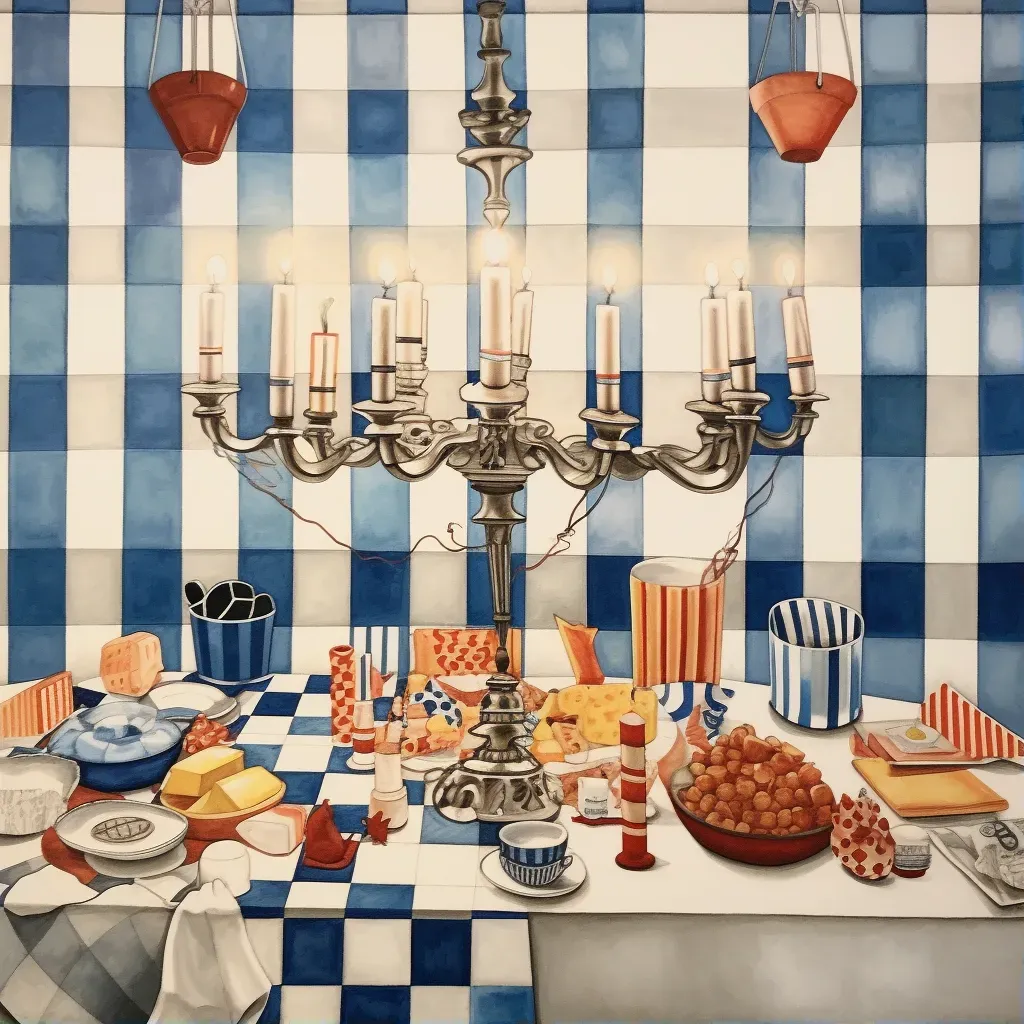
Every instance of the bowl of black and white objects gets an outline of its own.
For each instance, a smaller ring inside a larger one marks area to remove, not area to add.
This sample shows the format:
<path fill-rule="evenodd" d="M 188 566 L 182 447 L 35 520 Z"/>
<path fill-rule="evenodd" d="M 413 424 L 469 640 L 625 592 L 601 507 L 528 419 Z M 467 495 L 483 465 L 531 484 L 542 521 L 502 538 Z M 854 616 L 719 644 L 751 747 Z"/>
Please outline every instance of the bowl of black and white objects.
<path fill-rule="evenodd" d="M 207 590 L 197 580 L 186 583 L 185 591 L 194 644 L 198 678 L 217 687 L 232 696 L 256 684 L 265 683 L 271 676 L 270 664 L 276 606 L 270 594 L 257 593 L 251 584 L 237 579 L 218 583 Z"/>

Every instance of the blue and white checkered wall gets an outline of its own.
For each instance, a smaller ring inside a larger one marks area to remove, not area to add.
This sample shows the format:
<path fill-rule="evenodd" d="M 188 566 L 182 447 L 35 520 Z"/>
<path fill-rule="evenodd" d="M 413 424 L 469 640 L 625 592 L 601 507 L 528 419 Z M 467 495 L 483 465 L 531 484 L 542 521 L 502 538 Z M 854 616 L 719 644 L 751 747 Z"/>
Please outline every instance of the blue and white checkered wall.
<path fill-rule="evenodd" d="M 593 309 L 606 263 L 618 270 L 625 409 L 643 415 L 643 442 L 693 444 L 693 420 L 681 405 L 699 394 L 699 302 L 705 263 L 748 259 L 755 295 L 760 387 L 775 396 L 765 420 L 776 428 L 788 419 L 779 259 L 792 253 L 803 267 L 821 390 L 831 397 L 805 446 L 784 458 L 773 502 L 752 522 L 728 584 L 725 674 L 767 679 L 767 609 L 777 599 L 806 593 L 847 601 L 866 614 L 865 676 L 870 691 L 917 699 L 926 683 L 948 678 L 1010 724 L 1023 729 L 1024 556 L 1024 1 L 1012 0 L 866 0 L 848 16 L 862 96 L 822 161 L 805 169 L 779 161 L 745 95 L 767 26 L 764 0 L 529 0 L 511 0 L 504 23 L 508 81 L 534 113 L 525 137 L 536 156 L 510 179 L 517 264 L 529 263 L 536 295 L 530 409 L 572 434 L 593 389 Z M 160 634 L 168 667 L 193 664 L 180 593 L 183 579 L 248 578 L 277 597 L 276 668 L 321 671 L 342 624 L 455 625 L 487 623 L 490 601 L 483 554 L 447 554 L 427 544 L 402 566 L 356 559 L 246 485 L 204 440 L 178 387 L 197 367 L 197 305 L 209 257 L 219 252 L 230 266 L 226 368 L 244 383 L 236 414 L 243 435 L 266 426 L 270 291 L 282 259 L 291 258 L 300 298 L 298 410 L 318 304 L 333 295 L 333 326 L 342 333 L 342 409 L 368 395 L 369 311 L 379 257 L 416 264 L 430 303 L 430 395 L 435 415 L 460 415 L 457 388 L 476 368 L 481 181 L 453 158 L 465 141 L 456 116 L 479 77 L 475 7 L 446 0 L 242 0 L 240 25 L 251 91 L 226 155 L 214 167 L 183 167 L 152 110 L 145 90 L 156 0 L 55 0 L 19 0 L 0 18 L 1 172 L 9 177 L 8 294 L 6 444 L 6 678 L 27 679 L 65 666 L 93 675 L 101 642 L 120 632 L 144 628 Z M 526 670 L 535 674 L 568 673 L 551 613 L 597 626 L 606 672 L 629 672 L 628 568 L 645 555 L 713 553 L 773 460 L 756 452 L 744 483 L 722 496 L 693 496 L 659 477 L 614 485 L 565 554 L 516 580 L 515 618 L 527 627 Z M 475 507 L 463 481 L 448 470 L 410 487 L 373 468 L 314 486 L 280 482 L 280 493 L 360 549 L 400 556 L 418 536 L 467 522 Z M 546 471 L 529 482 L 527 526 L 517 533 L 517 565 L 546 550 L 578 497 Z M 180 0 L 165 18 L 156 74 L 178 70 L 184 49 Z M 823 20 L 826 70 L 846 67 L 837 13 Z M 218 68 L 233 69 L 231 22 L 219 6 L 215 36 Z M 768 70 L 785 68 L 786 20 L 777 28 Z"/>

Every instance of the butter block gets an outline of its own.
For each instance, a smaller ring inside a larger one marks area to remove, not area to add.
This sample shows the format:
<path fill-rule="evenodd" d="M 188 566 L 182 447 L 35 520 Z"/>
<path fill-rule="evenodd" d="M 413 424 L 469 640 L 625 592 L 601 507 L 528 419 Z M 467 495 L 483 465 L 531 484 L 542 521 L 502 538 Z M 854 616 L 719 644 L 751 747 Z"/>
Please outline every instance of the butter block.
<path fill-rule="evenodd" d="M 291 852 L 302 842 L 306 815 L 303 808 L 290 805 L 280 805 L 246 819 L 235 828 L 240 838 L 254 849 L 272 856 L 284 856 Z"/>
<path fill-rule="evenodd" d="M 256 806 L 280 790 L 282 782 L 262 766 L 254 766 L 215 783 L 209 791 L 189 809 L 191 813 L 204 814 L 227 813 L 246 810 Z"/>
<path fill-rule="evenodd" d="M 162 788 L 165 794 L 189 797 L 201 797 L 208 793 L 216 783 L 233 775 L 242 773 L 244 766 L 243 752 L 232 747 L 218 745 L 200 751 L 185 758 L 172 766 Z"/>

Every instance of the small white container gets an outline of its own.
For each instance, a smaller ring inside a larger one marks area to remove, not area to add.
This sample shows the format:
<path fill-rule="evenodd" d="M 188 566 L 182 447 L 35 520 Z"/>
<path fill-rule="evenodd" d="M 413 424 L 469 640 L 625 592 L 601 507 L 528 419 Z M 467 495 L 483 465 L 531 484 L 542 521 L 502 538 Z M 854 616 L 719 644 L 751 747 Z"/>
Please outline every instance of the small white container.
<path fill-rule="evenodd" d="M 250 864 L 249 851 L 242 843 L 232 840 L 213 842 L 202 854 L 199 861 L 198 880 L 200 886 L 218 879 L 225 883 L 233 896 L 238 897 L 250 890 Z"/>
<path fill-rule="evenodd" d="M 578 784 L 578 809 L 582 816 L 589 819 L 599 819 L 607 817 L 609 813 L 609 797 L 610 789 L 608 780 L 604 778 L 580 778 Z"/>

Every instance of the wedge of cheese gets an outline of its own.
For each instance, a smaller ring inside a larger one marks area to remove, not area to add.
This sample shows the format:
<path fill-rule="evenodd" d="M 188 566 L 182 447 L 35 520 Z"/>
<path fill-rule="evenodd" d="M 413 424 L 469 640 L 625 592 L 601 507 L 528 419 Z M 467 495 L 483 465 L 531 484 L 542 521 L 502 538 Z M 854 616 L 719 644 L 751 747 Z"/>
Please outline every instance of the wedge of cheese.
<path fill-rule="evenodd" d="M 244 811 L 254 807 L 271 797 L 281 789 L 281 781 L 262 766 L 254 766 L 214 783 L 211 789 L 188 809 L 190 814 L 214 814 Z"/>
<path fill-rule="evenodd" d="M 619 720 L 623 714 L 632 710 L 632 684 L 605 684 L 598 686 L 569 687 L 586 691 L 588 698 L 578 720 L 581 735 L 593 745 L 603 746 L 618 745 L 620 737 Z"/>
<path fill-rule="evenodd" d="M 158 680 L 163 669 L 160 639 L 156 635 L 144 632 L 137 632 L 108 642 L 101 648 L 100 674 L 107 692 L 137 697 L 146 694 Z"/>
<path fill-rule="evenodd" d="M 22 739 L 36 736 L 50 731 L 70 716 L 74 710 L 71 672 L 64 671 L 35 682 L 0 684 L 0 740 L 11 739 Z"/>
<path fill-rule="evenodd" d="M 241 750 L 226 746 L 218 745 L 200 751 L 183 759 L 171 768 L 162 788 L 165 794 L 188 797 L 202 797 L 209 792 L 216 783 L 233 775 L 242 773 L 244 766 L 243 754 Z"/>

